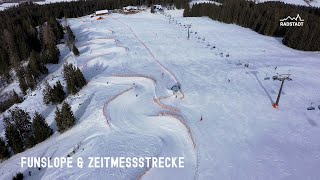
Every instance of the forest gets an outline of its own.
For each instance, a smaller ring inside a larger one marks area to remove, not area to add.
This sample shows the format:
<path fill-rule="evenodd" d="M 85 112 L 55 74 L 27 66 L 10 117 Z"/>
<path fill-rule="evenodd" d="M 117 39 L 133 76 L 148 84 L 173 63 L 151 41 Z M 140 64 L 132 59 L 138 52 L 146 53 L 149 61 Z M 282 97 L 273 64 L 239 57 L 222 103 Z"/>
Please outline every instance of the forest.
<path fill-rule="evenodd" d="M 233 23 L 253 30 L 264 35 L 283 38 L 283 44 L 294 49 L 308 51 L 320 51 L 320 8 L 285 4 L 282 2 L 271 2 L 259 3 L 257 4 L 251 1 L 239 0 L 224 0 L 222 5 L 217 5 L 210 3 L 205 3 L 193 5 L 191 9 L 187 8 L 184 12 L 184 17 L 196 17 L 207 16 L 211 19 L 226 23 Z M 297 27 L 284 27 L 279 25 L 279 20 L 289 16 L 296 17 L 298 13 L 304 21 L 303 26 Z"/>

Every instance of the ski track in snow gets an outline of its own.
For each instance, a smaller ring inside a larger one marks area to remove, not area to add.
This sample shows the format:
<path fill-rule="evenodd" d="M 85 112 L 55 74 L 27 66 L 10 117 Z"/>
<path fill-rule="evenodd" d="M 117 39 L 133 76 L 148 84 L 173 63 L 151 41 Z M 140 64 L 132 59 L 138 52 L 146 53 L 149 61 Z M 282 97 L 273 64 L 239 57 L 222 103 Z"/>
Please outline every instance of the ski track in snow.
<path fill-rule="evenodd" d="M 155 97 L 153 99 L 154 103 L 168 111 L 163 111 L 158 114 L 158 116 L 167 117 L 173 117 L 178 121 L 184 126 L 185 126 L 192 142 L 192 147 L 193 147 L 196 159 L 196 162 L 198 162 L 198 158 L 195 139 L 193 137 L 191 130 L 186 121 L 182 116 L 176 113 L 180 113 L 180 110 L 176 108 L 162 103 L 161 100 L 164 100 L 173 96 L 173 95 L 164 96 L 157 98 L 155 90 L 154 93 Z M 85 63 L 80 67 L 81 70 L 85 69 L 91 61 L 95 60 L 96 58 L 111 54 L 118 53 L 116 54 L 128 52 L 127 51 L 130 50 L 126 47 L 118 45 L 119 41 L 111 38 L 96 38 L 79 45 L 82 47 L 92 45 L 96 45 L 100 43 L 103 45 L 110 43 L 115 43 L 116 47 L 112 47 L 107 50 L 110 52 L 104 52 L 103 54 L 99 54 L 92 57 Z M 120 96 L 130 91 L 136 87 L 136 85 L 131 85 L 131 87 L 127 89 L 112 97 L 104 103 L 102 110 L 102 114 L 106 120 L 107 125 L 111 128 L 113 127 L 112 124 L 111 117 L 108 113 L 108 107 L 110 103 Z M 110 17 L 119 22 L 125 26 L 130 29 L 131 32 L 134 36 L 147 50 L 151 56 L 155 61 L 155 62 L 168 72 L 174 79 L 176 83 L 180 84 L 177 79 L 173 72 L 171 71 L 158 61 L 147 45 L 141 41 L 131 28 L 131 27 L 127 25 L 118 19 Z M 110 77 L 117 78 L 138 78 L 151 80 L 156 87 L 157 81 L 153 78 L 148 76 L 139 74 L 140 75 L 129 75 L 117 74 Z M 151 168 L 149 168 L 139 176 L 138 179 L 142 179 L 144 175 L 146 175 Z M 197 179 L 198 175 L 198 165 L 196 165 L 195 174 L 194 179 Z M 181 100 L 185 97 L 182 91 L 180 91 L 182 95 Z M 83 29 L 91 30 L 90 28 L 86 27 Z M 113 35 L 114 31 L 109 30 Z M 126 51 L 124 51 L 118 48 L 122 48 Z"/>

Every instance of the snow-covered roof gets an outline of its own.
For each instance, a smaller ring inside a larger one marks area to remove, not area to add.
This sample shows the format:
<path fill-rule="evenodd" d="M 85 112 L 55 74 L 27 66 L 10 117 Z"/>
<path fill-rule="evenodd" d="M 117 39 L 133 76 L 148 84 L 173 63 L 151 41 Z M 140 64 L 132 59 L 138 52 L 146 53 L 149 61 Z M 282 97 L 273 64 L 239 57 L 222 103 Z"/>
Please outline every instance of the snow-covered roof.
<path fill-rule="evenodd" d="M 109 11 L 107 10 L 100 10 L 95 12 L 96 15 L 101 14 L 108 14 Z"/>
<path fill-rule="evenodd" d="M 126 6 L 128 7 L 124 7 L 124 9 L 131 10 L 137 10 L 139 8 L 135 6 Z"/>

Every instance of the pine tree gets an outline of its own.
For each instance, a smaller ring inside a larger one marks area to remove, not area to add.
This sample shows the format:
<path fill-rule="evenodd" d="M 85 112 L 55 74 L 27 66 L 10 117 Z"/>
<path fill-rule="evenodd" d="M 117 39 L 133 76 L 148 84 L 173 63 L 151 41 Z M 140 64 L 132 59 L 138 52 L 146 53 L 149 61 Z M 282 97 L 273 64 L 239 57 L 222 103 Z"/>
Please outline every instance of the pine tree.
<path fill-rule="evenodd" d="M 53 89 L 52 89 L 50 94 L 51 98 L 50 98 L 52 102 L 52 103 L 56 104 L 54 103 L 60 103 L 64 100 L 65 96 L 65 92 L 63 90 L 63 86 L 62 86 L 60 81 L 57 81 L 56 85 L 53 86 Z"/>
<path fill-rule="evenodd" d="M 70 26 L 66 26 L 66 29 L 68 37 L 68 42 L 69 44 L 73 44 L 75 40 L 75 35 L 74 35 L 72 30 L 71 30 Z"/>
<path fill-rule="evenodd" d="M 52 44 L 48 46 L 47 53 L 47 61 L 48 63 L 57 64 L 59 63 L 59 59 L 60 53 L 58 49 L 55 45 L 56 44 Z"/>
<path fill-rule="evenodd" d="M 18 46 L 14 36 L 12 32 L 11 32 L 7 29 L 6 28 L 3 32 L 4 40 L 6 44 L 6 48 L 8 49 L 10 57 L 10 63 L 13 65 L 18 65 L 18 64 L 20 61 L 20 57 L 18 55 Z"/>
<path fill-rule="evenodd" d="M 43 92 L 43 102 L 46 104 L 48 104 L 52 101 L 51 96 L 52 88 L 46 80 L 45 85 Z"/>
<path fill-rule="evenodd" d="M 64 120 L 65 128 L 66 130 L 70 128 L 75 125 L 76 119 L 74 116 L 70 106 L 68 103 L 64 102 L 62 106 L 62 110 L 61 110 Z"/>
<path fill-rule="evenodd" d="M 55 117 L 56 124 L 58 128 L 58 130 L 61 134 L 65 129 L 63 122 L 63 116 L 61 110 L 57 107 L 56 106 Z"/>
<path fill-rule="evenodd" d="M 43 74 L 48 74 L 48 70 L 45 65 L 43 61 L 41 61 L 41 57 L 40 56 L 37 52 L 33 51 L 32 51 L 30 55 L 28 67 L 30 70 L 32 75 L 36 77 L 37 78 Z"/>
<path fill-rule="evenodd" d="M 67 82 L 67 86 L 68 92 L 70 92 L 72 94 L 76 94 L 86 83 L 86 81 L 82 73 L 79 68 L 75 68 L 72 64 L 65 64 L 64 67 L 64 78 Z"/>
<path fill-rule="evenodd" d="M 55 118 L 58 129 L 59 132 L 61 133 L 67 130 L 73 126 L 74 126 L 75 122 L 76 122 L 76 118 L 74 117 L 73 113 L 69 104 L 65 102 L 66 103 L 63 103 L 61 110 L 57 107 L 55 113 Z"/>
<path fill-rule="evenodd" d="M 49 137 L 53 134 L 53 131 L 46 122 L 43 116 L 37 112 L 36 111 L 34 118 L 33 117 L 32 128 L 32 133 L 35 139 L 35 142 L 38 143 L 42 142 L 43 141 Z"/>
<path fill-rule="evenodd" d="M 16 74 L 18 78 L 20 90 L 25 94 L 26 94 L 27 89 L 28 91 L 28 86 L 25 79 L 25 72 L 23 67 L 20 67 L 20 68 L 16 70 Z"/>
<path fill-rule="evenodd" d="M 25 71 L 25 79 L 28 87 L 32 90 L 34 90 L 36 86 L 37 82 L 36 84 L 36 81 L 29 68 L 26 68 Z"/>
<path fill-rule="evenodd" d="M 80 53 L 77 47 L 73 44 L 72 46 L 72 50 L 75 56 L 79 56 L 80 54 Z"/>
<path fill-rule="evenodd" d="M 77 83 L 76 84 L 77 88 L 81 88 L 80 89 L 84 86 L 86 85 L 86 80 L 83 75 L 79 68 L 77 68 L 75 72 L 75 79 Z"/>
<path fill-rule="evenodd" d="M 21 103 L 22 102 L 22 98 L 19 97 L 19 96 L 15 91 L 14 89 L 13 92 L 12 101 L 16 103 Z"/>
<path fill-rule="evenodd" d="M 5 136 L 7 140 L 8 145 L 10 146 L 12 150 L 15 154 L 24 151 L 24 146 L 23 142 L 22 137 L 19 132 L 15 127 L 13 123 L 11 122 L 10 122 L 9 118 L 5 117 L 4 119 L 5 125 Z"/>
<path fill-rule="evenodd" d="M 24 177 L 23 173 L 19 172 L 11 179 L 14 180 L 23 180 L 24 178 Z"/>
<path fill-rule="evenodd" d="M 10 117 L 12 121 L 13 122 L 15 127 L 19 132 L 20 136 L 21 135 L 24 145 L 26 145 L 26 143 L 31 132 L 31 117 L 30 119 L 29 113 L 17 107 L 9 111 L 10 113 Z"/>
<path fill-rule="evenodd" d="M 6 159 L 10 157 L 10 153 L 8 149 L 8 146 L 6 144 L 4 139 L 2 138 L 0 138 L 0 159 Z"/>

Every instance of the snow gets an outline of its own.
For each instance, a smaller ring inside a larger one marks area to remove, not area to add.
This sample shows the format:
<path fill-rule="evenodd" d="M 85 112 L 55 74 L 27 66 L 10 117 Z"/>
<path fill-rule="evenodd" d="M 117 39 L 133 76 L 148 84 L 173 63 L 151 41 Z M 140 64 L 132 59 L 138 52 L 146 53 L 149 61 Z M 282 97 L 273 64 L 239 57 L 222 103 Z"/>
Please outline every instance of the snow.
<path fill-rule="evenodd" d="M 319 0 L 315 0 L 311 1 L 308 5 L 308 3 L 303 0 L 257 0 L 258 4 L 259 3 L 270 1 L 279 1 L 283 2 L 287 4 L 294 4 L 298 5 L 309 6 L 310 3 L 310 5 L 316 7 L 320 7 L 320 2 Z"/>
<path fill-rule="evenodd" d="M 182 18 L 182 10 L 165 11 L 175 19 L 170 24 L 165 16 L 158 14 L 152 14 L 148 11 L 130 15 L 112 14 L 99 21 L 88 16 L 68 20 L 77 38 L 77 46 L 81 55 L 75 58 L 65 45 L 59 45 L 62 59 L 60 65 L 49 65 L 49 75 L 45 78 L 53 85 L 58 79 L 65 85 L 62 75 L 62 64 L 66 62 L 75 64 L 80 68 L 89 82 L 78 94 L 67 98 L 78 120 L 73 128 L 62 134 L 56 133 L 46 141 L 12 157 L 0 164 L 0 179 L 9 179 L 18 171 L 24 172 L 26 179 L 139 179 L 311 179 L 317 179 L 320 175 L 316 168 L 320 166 L 319 151 L 320 147 L 319 110 L 306 111 L 311 102 L 319 106 L 320 100 L 319 95 L 320 53 L 297 51 L 282 45 L 280 39 L 259 35 L 251 30 L 234 25 L 217 22 L 205 17 L 194 17 Z M 25 156 L 35 156 L 66 157 L 76 146 L 80 146 L 72 157 L 109 156 L 119 157 L 154 156 L 185 156 L 185 168 L 178 169 L 140 168 L 113 169 L 67 168 L 61 169 L 49 168 L 40 170 L 20 167 L 20 157 Z M 54 119 L 55 106 L 45 106 L 42 102 L 42 86 L 34 92 L 36 96 L 29 96 L 20 106 L 33 114 L 35 109 L 43 113 L 50 126 L 56 130 Z M 274 109 L 271 104 L 275 99 L 280 86 L 280 81 L 264 80 L 266 73 L 270 76 L 289 72 L 293 81 L 286 81 L 283 89 L 279 109 Z M 192 24 L 190 40 L 187 40 L 187 29 L 174 22 L 176 20 L 183 24 Z M 175 97 L 170 89 L 176 83 L 181 84 L 181 91 Z M 245 62 L 249 64 L 248 68 L 244 67 Z M 27 175 L 30 170 L 32 177 Z"/>
<path fill-rule="evenodd" d="M 46 1 L 33 2 L 40 5 L 54 3 L 63 2 L 78 1 L 76 0 L 44 0 Z M 0 11 L 2 11 L 8 8 L 19 5 L 19 3 L 2 3 L 4 4 L 0 4 Z"/>
<path fill-rule="evenodd" d="M 10 7 L 19 5 L 19 3 L 3 3 L 1 4 L 0 5 L 0 11 L 4 10 Z"/>
<path fill-rule="evenodd" d="M 196 1 L 192 1 L 189 3 L 191 7 L 195 4 L 206 3 L 210 3 L 218 5 L 220 5 L 222 4 L 214 1 L 210 1 L 198 0 L 194 0 Z"/>

